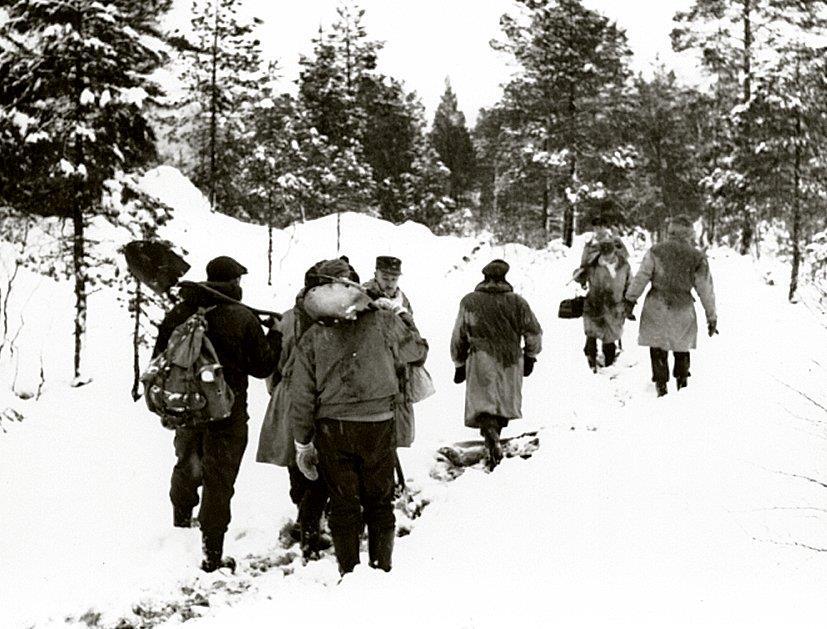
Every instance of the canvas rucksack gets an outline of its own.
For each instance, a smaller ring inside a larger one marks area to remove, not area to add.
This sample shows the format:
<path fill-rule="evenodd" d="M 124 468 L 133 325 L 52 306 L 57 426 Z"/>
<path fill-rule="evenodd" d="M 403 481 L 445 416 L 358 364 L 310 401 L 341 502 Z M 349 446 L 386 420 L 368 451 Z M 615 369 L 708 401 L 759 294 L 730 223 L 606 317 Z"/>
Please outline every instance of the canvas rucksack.
<path fill-rule="evenodd" d="M 197 312 L 175 328 L 171 335 L 166 350 L 153 359 L 141 378 L 144 386 L 145 400 L 150 411 L 160 416 L 162 425 L 170 429 L 198 426 L 213 421 L 227 418 L 231 412 L 234 396 L 226 381 L 214 347 L 206 335 L 207 328 L 206 313 L 211 309 L 199 308 Z"/>

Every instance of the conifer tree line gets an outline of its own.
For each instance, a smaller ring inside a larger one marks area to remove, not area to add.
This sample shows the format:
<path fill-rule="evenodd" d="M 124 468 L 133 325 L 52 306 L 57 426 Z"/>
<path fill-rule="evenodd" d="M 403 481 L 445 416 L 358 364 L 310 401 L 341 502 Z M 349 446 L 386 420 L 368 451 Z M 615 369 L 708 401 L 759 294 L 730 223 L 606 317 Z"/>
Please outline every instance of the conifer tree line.
<path fill-rule="evenodd" d="M 415 219 L 439 232 L 488 228 L 499 240 L 541 244 L 558 237 L 571 246 L 574 235 L 598 223 L 660 231 L 667 216 L 682 213 L 702 220 L 705 241 L 726 243 L 747 254 L 760 239 L 759 226 L 774 222 L 788 233 L 793 296 L 804 244 L 827 225 L 827 197 L 824 148 L 827 144 L 827 0 L 693 0 L 686 11 L 674 15 L 673 50 L 698 60 L 703 87 L 684 86 L 669 68 L 658 66 L 650 77 L 634 73 L 625 33 L 618 25 L 578 0 L 515 0 L 491 46 L 515 68 L 498 101 L 478 111 L 471 125 L 459 105 L 463 97 L 437 67 L 433 79 L 446 87 L 434 115 L 429 120 L 417 95 L 399 78 L 379 71 L 383 44 L 370 36 L 358 1 L 341 0 L 333 22 L 318 30 L 292 89 L 287 89 L 277 60 L 264 58 L 259 40 L 267 25 L 239 18 L 240 0 L 194 0 L 186 33 L 168 33 L 162 26 L 173 0 L 0 0 L 0 204 L 28 217 L 60 218 L 65 265 L 53 265 L 74 279 L 76 300 L 75 369 L 79 372 L 87 293 L 100 279 L 86 233 L 95 221 L 133 221 L 137 232 L 152 236 L 151 216 L 164 216 L 164 208 L 123 211 L 130 203 L 112 201 L 112 181 L 128 181 L 144 168 L 173 161 L 204 193 L 216 210 L 273 228 L 342 211 L 364 212 L 396 223 Z M 181 91 L 166 95 L 152 78 L 164 66 L 180 76 Z M 266 254 L 272 265 L 272 240 Z"/>

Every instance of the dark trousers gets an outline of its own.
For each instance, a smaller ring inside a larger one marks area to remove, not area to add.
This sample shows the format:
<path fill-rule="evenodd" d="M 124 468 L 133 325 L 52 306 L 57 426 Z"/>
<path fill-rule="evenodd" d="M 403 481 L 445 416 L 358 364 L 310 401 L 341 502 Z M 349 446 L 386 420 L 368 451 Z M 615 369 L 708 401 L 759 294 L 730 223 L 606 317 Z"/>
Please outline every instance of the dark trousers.
<path fill-rule="evenodd" d="M 288 469 L 290 482 L 290 496 L 292 501 L 298 508 L 297 522 L 305 534 L 318 532 L 321 517 L 328 498 L 328 492 L 324 481 L 320 479 L 313 481 L 306 478 L 296 465 L 289 465 Z"/>
<path fill-rule="evenodd" d="M 318 450 L 320 472 L 330 494 L 330 509 L 329 522 L 340 573 L 350 572 L 359 561 L 359 538 L 365 523 L 368 527 L 369 545 L 371 538 L 389 535 L 396 525 L 393 510 L 395 456 L 393 420 L 378 422 L 363 422 L 320 419 L 315 443 Z"/>
<path fill-rule="evenodd" d="M 605 360 L 605 366 L 610 366 L 615 362 L 617 346 L 614 342 L 602 342 L 602 348 Z M 597 352 L 597 339 L 594 337 L 587 337 L 584 352 L 590 360 L 590 365 L 592 361 L 596 362 Z"/>
<path fill-rule="evenodd" d="M 198 487 L 202 485 L 202 497 L 198 518 L 202 531 L 213 533 L 223 533 L 227 528 L 231 519 L 230 501 L 234 493 L 234 485 L 247 442 L 247 425 L 245 421 L 232 419 L 212 423 L 208 426 L 176 429 L 174 443 L 177 460 L 172 473 L 170 495 L 176 519 L 188 516 L 199 502 Z"/>
<path fill-rule="evenodd" d="M 660 348 L 650 347 L 650 356 L 652 368 L 652 381 L 658 383 L 666 383 L 669 379 L 668 351 Z M 673 374 L 676 379 L 685 379 L 689 377 L 690 355 L 689 351 L 683 352 L 677 352 L 674 353 L 674 365 Z"/>

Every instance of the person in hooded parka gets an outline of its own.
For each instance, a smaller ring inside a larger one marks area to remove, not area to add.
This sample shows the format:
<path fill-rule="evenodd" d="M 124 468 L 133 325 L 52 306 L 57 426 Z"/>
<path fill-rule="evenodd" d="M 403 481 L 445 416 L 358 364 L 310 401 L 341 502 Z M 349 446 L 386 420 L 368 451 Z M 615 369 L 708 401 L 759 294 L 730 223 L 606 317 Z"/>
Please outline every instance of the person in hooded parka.
<path fill-rule="evenodd" d="M 504 261 L 497 258 L 483 268 L 484 279 L 473 291 L 462 298 L 452 335 L 450 349 L 455 368 L 454 382 L 458 384 L 467 380 L 465 400 L 465 426 L 479 429 L 485 441 L 490 469 L 495 467 L 502 458 L 502 448 L 499 440 L 501 431 L 512 419 L 521 418 L 522 379 L 531 374 L 542 344 L 542 329 L 526 300 L 515 292 L 505 278 L 510 266 Z"/>
<path fill-rule="evenodd" d="M 668 352 L 674 352 L 674 374 L 678 389 L 686 387 L 690 373 L 690 350 L 695 349 L 697 341 L 697 323 L 692 288 L 698 294 L 705 313 L 709 337 L 717 333 L 717 316 L 713 283 L 706 255 L 692 244 L 694 234 L 692 223 L 688 217 L 681 215 L 670 220 L 665 241 L 654 246 L 646 253 L 637 272 L 626 291 L 626 311 L 630 312 L 648 284 L 652 286 L 646 296 L 642 310 L 639 331 L 639 344 L 650 348 L 652 375 L 658 397 L 666 395 L 669 376 Z"/>

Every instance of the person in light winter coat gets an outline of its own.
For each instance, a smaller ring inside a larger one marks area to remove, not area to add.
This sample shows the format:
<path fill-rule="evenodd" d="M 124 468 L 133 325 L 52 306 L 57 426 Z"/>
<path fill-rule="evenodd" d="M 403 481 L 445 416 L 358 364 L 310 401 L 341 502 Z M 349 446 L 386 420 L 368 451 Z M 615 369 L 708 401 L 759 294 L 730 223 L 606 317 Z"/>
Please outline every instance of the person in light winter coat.
<path fill-rule="evenodd" d="M 320 262 L 310 267 L 305 274 L 303 288 L 297 295 L 294 307 L 284 313 L 278 327 L 282 334 L 282 349 L 277 372 L 267 383 L 271 396 L 262 425 L 256 458 L 257 462 L 268 463 L 287 468 L 290 482 L 290 498 L 297 508 L 296 526 L 293 534 L 298 536 L 304 559 L 318 558 L 320 552 L 329 547 L 330 543 L 320 532 L 320 521 L 328 499 L 328 491 L 322 479 L 311 480 L 305 477 L 296 464 L 296 454 L 291 427 L 287 415 L 290 403 L 289 389 L 295 355 L 294 348 L 305 332 L 314 322 L 305 311 L 303 302 L 306 291 L 319 284 L 316 272 Z M 354 269 L 349 266 L 349 279 L 358 282 L 359 278 Z"/>
<path fill-rule="evenodd" d="M 513 287 L 504 279 L 510 267 L 505 261 L 496 259 L 483 268 L 484 279 L 473 291 L 462 298 L 451 338 L 450 351 L 455 367 L 454 382 L 458 384 L 467 380 L 465 400 L 465 426 L 479 429 L 485 440 L 489 467 L 493 469 L 502 458 L 502 448 L 499 440 L 501 431 L 512 419 L 521 418 L 522 379 L 531 374 L 542 344 L 542 330 L 534 314 L 525 299 L 513 292 Z"/>
<path fill-rule="evenodd" d="M 685 216 L 677 216 L 669 223 L 666 241 L 654 246 L 645 254 L 638 271 L 626 291 L 626 311 L 631 312 L 647 285 L 651 283 L 651 288 L 646 296 L 641 315 L 639 331 L 639 344 L 650 348 L 652 379 L 655 383 L 658 396 L 666 395 L 669 376 L 668 351 L 674 354 L 674 374 L 678 390 L 687 386 L 690 373 L 690 350 L 695 349 L 697 341 L 697 322 L 692 292 L 693 288 L 700 299 L 705 313 L 709 337 L 717 332 L 717 318 L 713 282 L 706 256 L 692 244 L 694 233 L 691 221 Z"/>
<path fill-rule="evenodd" d="M 413 310 L 409 299 L 398 285 L 401 269 L 401 259 L 391 256 L 377 256 L 375 266 L 374 278 L 367 281 L 363 286 L 372 300 L 378 300 L 388 308 L 398 313 L 407 312 L 412 318 Z M 411 367 L 406 367 L 398 374 L 402 394 L 396 409 L 395 426 L 395 438 L 397 447 L 410 447 L 414 441 L 415 431 L 415 422 L 413 404 L 410 398 L 410 393 L 412 378 Z"/>
<path fill-rule="evenodd" d="M 423 364 L 429 347 L 417 330 L 409 314 L 381 308 L 371 301 L 367 307 L 356 312 L 352 318 L 320 320 L 308 329 L 297 344 L 289 391 L 291 401 L 288 412 L 296 445 L 298 466 L 308 478 L 322 477 L 330 493 L 330 526 L 340 574 L 351 572 L 360 561 L 360 537 L 367 524 L 370 567 L 390 571 L 395 529 L 393 504 L 395 458 L 394 413 L 401 393 L 397 374 L 408 364 Z M 317 273 L 326 278 L 347 277 L 348 269 L 342 261 L 333 260 L 320 265 Z"/>
<path fill-rule="evenodd" d="M 588 292 L 584 303 L 583 318 L 586 341 L 584 351 L 591 371 L 597 372 L 597 341 L 601 340 L 605 367 L 614 364 L 617 351 L 617 343 L 622 337 L 625 317 L 624 295 L 631 278 L 631 269 L 627 259 L 626 250 L 619 238 L 615 237 L 607 230 L 600 230 L 592 241 L 585 246 L 580 267 L 575 271 L 574 278 L 584 287 L 588 286 Z"/>

